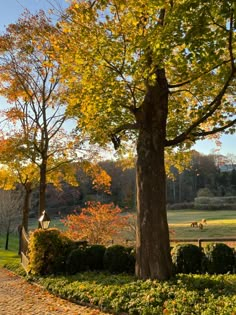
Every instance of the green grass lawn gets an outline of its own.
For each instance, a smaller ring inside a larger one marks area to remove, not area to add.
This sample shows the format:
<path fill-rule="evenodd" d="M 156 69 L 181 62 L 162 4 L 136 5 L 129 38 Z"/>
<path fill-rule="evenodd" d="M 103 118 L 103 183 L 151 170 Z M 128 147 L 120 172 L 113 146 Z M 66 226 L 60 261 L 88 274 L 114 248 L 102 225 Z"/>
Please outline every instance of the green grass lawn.
<path fill-rule="evenodd" d="M 219 211 L 208 211 L 186 210 L 169 210 L 167 213 L 168 217 L 168 221 L 171 233 L 170 236 L 171 239 L 180 239 L 191 238 L 195 239 L 212 237 L 211 238 L 229 237 L 228 238 L 236 237 L 236 211 L 230 211 L 225 210 Z M 206 219 L 207 223 L 204 225 L 202 230 L 198 228 L 193 228 L 189 225 L 194 221 L 199 222 L 203 219 Z M 135 237 L 135 233 L 126 232 L 125 238 L 131 241 L 130 245 L 134 243 Z M 236 247 L 236 243 L 234 243 L 233 246 Z"/>
<path fill-rule="evenodd" d="M 17 253 L 17 251 L 8 250 L 0 249 L 0 267 L 2 267 L 6 264 L 8 263 L 12 263 L 19 262 L 20 258 Z"/>
<path fill-rule="evenodd" d="M 190 238 L 225 237 L 236 237 L 236 211 L 207 211 L 185 210 L 177 210 L 173 211 L 168 211 L 168 220 L 170 228 L 174 233 L 170 238 Z M 189 225 L 194 221 L 200 222 L 202 219 L 206 219 L 207 223 L 204 225 L 202 230 L 198 228 L 193 228 Z"/>
<path fill-rule="evenodd" d="M 200 220 L 205 219 L 208 221 L 220 221 L 228 224 L 228 220 L 232 221 L 232 222 L 236 223 L 236 211 L 232 210 L 219 210 L 215 211 L 191 210 L 170 210 L 167 212 L 168 218 L 168 222 L 171 224 L 178 224 L 176 223 L 188 224 L 192 222 L 193 221 L 202 221 Z"/>
<path fill-rule="evenodd" d="M 20 257 L 18 255 L 18 239 L 17 234 L 11 234 L 9 240 L 9 250 L 5 250 L 5 237 L 4 235 L 0 235 L 0 267 L 3 267 L 6 263 L 10 263 L 14 262 L 19 261 Z"/>

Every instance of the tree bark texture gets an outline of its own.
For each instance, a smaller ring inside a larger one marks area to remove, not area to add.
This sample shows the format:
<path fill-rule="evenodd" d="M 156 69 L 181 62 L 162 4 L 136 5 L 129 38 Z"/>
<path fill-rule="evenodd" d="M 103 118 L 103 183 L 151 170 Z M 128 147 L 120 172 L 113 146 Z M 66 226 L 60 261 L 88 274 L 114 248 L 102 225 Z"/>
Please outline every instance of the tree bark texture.
<path fill-rule="evenodd" d="M 166 178 L 164 160 L 166 129 L 166 125 L 168 110 L 168 87 L 164 69 L 158 69 L 156 72 L 156 81 L 152 86 L 148 86 L 146 96 L 142 108 L 142 117 L 139 123 L 140 127 L 137 148 L 137 153 L 138 157 L 137 162 L 137 205 L 138 217 L 136 239 L 136 274 L 138 278 L 145 279 L 149 278 L 152 279 L 166 280 L 170 278 L 172 274 L 172 264 L 170 252 L 169 233 L 166 209 Z"/>

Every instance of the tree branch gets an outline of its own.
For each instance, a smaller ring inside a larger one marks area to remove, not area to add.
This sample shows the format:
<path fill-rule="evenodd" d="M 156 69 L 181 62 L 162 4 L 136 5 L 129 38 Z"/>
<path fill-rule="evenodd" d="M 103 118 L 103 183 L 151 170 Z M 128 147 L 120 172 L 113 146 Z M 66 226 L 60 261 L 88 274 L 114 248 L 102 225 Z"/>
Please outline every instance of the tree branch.
<path fill-rule="evenodd" d="M 172 140 L 166 140 L 166 142 L 165 146 L 168 146 L 175 145 L 184 141 L 189 138 L 190 135 L 194 136 L 193 130 L 196 128 L 206 121 L 209 117 L 213 115 L 216 110 L 220 107 L 222 99 L 225 94 L 226 91 L 229 86 L 231 81 L 234 77 L 235 71 L 231 71 L 231 73 L 221 90 L 211 103 L 207 106 L 206 110 L 207 110 L 205 114 L 199 118 L 194 122 L 192 124 L 187 130 Z"/>
<path fill-rule="evenodd" d="M 114 130 L 114 131 L 111 135 L 111 140 L 113 143 L 115 149 L 116 151 L 119 147 L 121 142 L 121 137 L 116 134 L 118 134 L 123 131 L 128 130 L 138 130 L 139 128 L 138 124 L 136 123 L 130 124 L 132 123 L 129 123 L 122 125 Z"/>
<path fill-rule="evenodd" d="M 205 131 L 193 133 L 194 137 L 198 138 L 214 134 L 216 134 L 216 133 L 224 131 L 229 128 L 236 124 L 236 119 L 235 119 L 231 121 L 227 124 L 221 127 L 215 128 L 209 131 Z"/>
<path fill-rule="evenodd" d="M 180 83 L 172 84 L 168 84 L 168 87 L 171 88 L 177 88 L 185 85 L 197 80 L 198 79 L 204 75 L 209 73 L 210 72 L 227 63 L 231 62 L 231 59 L 227 60 L 226 60 L 217 65 L 210 69 L 191 79 L 184 81 Z"/>

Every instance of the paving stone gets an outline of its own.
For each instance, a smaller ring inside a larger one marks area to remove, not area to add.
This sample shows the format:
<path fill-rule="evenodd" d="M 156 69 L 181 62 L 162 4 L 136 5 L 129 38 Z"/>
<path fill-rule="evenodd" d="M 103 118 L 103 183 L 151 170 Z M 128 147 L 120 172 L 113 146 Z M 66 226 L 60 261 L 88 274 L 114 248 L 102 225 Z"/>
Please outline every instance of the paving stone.
<path fill-rule="evenodd" d="M 0 268 L 0 315 L 52 315 L 56 314 L 67 315 L 104 315 L 109 313 L 104 313 L 98 310 L 87 307 L 80 306 L 63 299 L 57 297 L 49 293 L 42 288 L 36 285 L 29 283 L 22 278 L 5 269 Z"/>

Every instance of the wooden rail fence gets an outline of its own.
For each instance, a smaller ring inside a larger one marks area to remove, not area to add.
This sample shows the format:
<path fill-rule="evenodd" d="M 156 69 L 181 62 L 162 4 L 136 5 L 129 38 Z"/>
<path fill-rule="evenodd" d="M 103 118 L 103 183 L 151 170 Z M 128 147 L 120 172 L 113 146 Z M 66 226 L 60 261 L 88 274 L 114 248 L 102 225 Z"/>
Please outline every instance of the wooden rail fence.
<path fill-rule="evenodd" d="M 236 237 L 227 238 L 227 237 L 220 237 L 218 238 L 201 238 L 195 239 L 191 238 L 175 239 L 171 239 L 170 242 L 173 243 L 198 243 L 198 245 L 201 249 L 203 243 L 216 242 L 221 242 L 223 243 L 234 242 L 232 243 L 236 242 Z"/>

